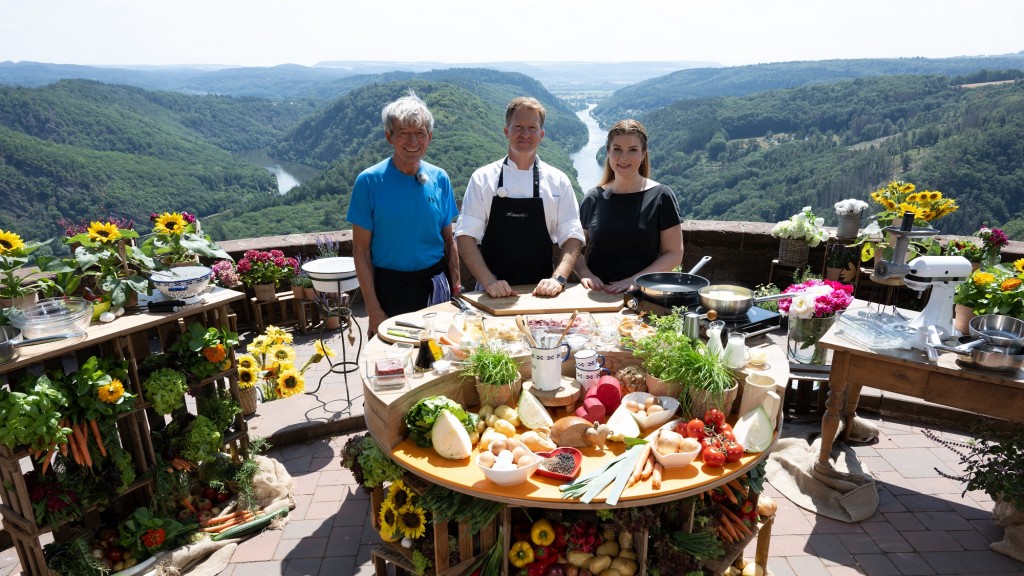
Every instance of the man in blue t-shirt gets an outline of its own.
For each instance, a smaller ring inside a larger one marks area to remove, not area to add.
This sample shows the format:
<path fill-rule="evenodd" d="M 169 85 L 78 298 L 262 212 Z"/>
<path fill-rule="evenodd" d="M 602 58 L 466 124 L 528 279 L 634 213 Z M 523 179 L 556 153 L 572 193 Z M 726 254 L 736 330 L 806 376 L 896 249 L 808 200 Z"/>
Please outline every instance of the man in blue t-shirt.
<path fill-rule="evenodd" d="M 357 178 L 353 189 L 347 218 L 353 228 L 353 253 L 356 271 L 369 319 L 369 335 L 375 334 L 381 322 L 388 317 L 419 310 L 431 304 L 449 300 L 452 291 L 458 294 L 460 278 L 458 253 L 452 232 L 452 223 L 458 213 L 449 177 L 445 171 L 422 160 L 431 141 L 434 121 L 424 102 L 410 91 L 409 95 L 388 104 L 382 112 L 386 140 L 395 150 L 391 157 L 363 171 Z"/>

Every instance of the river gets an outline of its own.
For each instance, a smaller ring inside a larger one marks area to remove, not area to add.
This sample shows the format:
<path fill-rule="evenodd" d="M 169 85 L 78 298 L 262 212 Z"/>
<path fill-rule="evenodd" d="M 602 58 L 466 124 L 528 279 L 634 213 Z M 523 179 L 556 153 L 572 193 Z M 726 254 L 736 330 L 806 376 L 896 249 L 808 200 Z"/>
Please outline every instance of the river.
<path fill-rule="evenodd" d="M 235 152 L 234 157 L 259 165 L 274 174 L 277 179 L 279 194 L 283 195 L 306 180 L 312 178 L 318 171 L 313 168 L 301 164 L 276 160 L 269 156 L 265 149 Z"/>
<path fill-rule="evenodd" d="M 571 160 L 577 172 L 577 179 L 584 193 L 598 184 L 604 167 L 596 161 L 596 154 L 605 145 L 607 135 L 590 113 L 595 108 L 597 104 L 589 104 L 587 109 L 577 112 L 577 116 L 587 127 L 589 135 L 587 144 L 577 152 L 571 156 Z"/>

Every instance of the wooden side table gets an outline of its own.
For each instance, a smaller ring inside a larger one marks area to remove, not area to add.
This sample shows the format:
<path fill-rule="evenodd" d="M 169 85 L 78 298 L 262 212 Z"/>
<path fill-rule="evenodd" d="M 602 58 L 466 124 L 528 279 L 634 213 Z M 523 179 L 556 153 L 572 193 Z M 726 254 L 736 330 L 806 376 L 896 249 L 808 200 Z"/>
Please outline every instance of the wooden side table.
<path fill-rule="evenodd" d="M 258 301 L 255 297 L 249 298 L 256 332 L 262 333 L 268 324 L 280 327 L 295 326 L 297 330 L 304 334 L 317 322 L 319 315 L 315 303 L 307 300 L 296 300 L 292 291 L 277 293 L 277 301 Z"/>

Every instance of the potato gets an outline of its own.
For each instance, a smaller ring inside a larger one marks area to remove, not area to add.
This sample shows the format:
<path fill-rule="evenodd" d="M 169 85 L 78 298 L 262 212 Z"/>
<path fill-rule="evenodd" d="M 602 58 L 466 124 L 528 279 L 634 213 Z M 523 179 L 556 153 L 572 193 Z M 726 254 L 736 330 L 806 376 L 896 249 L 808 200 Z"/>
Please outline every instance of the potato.
<path fill-rule="evenodd" d="M 634 548 L 632 531 L 624 530 L 619 532 L 617 540 L 620 548 L 620 556 L 623 551 Z"/>
<path fill-rule="evenodd" d="M 594 556 L 592 553 L 589 553 L 578 550 L 570 550 L 566 556 L 567 561 L 573 565 L 582 568 L 586 567 Z"/>
<path fill-rule="evenodd" d="M 601 574 L 610 567 L 612 560 L 612 556 L 602 555 L 592 557 L 585 567 L 595 574 Z"/>
<path fill-rule="evenodd" d="M 620 557 L 613 560 L 610 569 L 615 570 L 622 574 L 624 576 L 632 576 L 638 571 L 638 566 L 636 562 L 632 560 Z"/>
<path fill-rule="evenodd" d="M 623 559 L 636 560 L 638 559 L 636 551 L 632 549 L 620 549 L 618 557 Z"/>
<path fill-rule="evenodd" d="M 508 437 L 514 436 L 516 432 L 515 426 L 507 420 L 500 418 L 494 422 L 493 427 L 498 432 L 503 434 Z"/>
<path fill-rule="evenodd" d="M 481 420 L 486 420 L 486 418 L 494 412 L 494 408 L 489 405 L 484 405 L 479 409 L 478 415 Z"/>
<path fill-rule="evenodd" d="M 610 568 L 606 570 L 602 572 L 601 572 L 599 576 L 624 576 L 618 571 Z"/>
<path fill-rule="evenodd" d="M 619 545 L 614 538 L 608 539 L 597 548 L 595 552 L 597 556 L 602 556 L 606 555 L 614 558 L 614 557 L 618 556 L 620 549 Z"/>
<path fill-rule="evenodd" d="M 498 416 L 498 418 L 506 420 L 515 427 L 520 425 L 518 413 L 515 409 L 507 405 L 501 405 L 494 409 L 494 414 Z"/>
<path fill-rule="evenodd" d="M 492 413 L 490 413 L 484 418 L 485 422 L 488 427 L 493 427 L 494 423 L 494 422 L 498 420 L 498 416 Z"/>

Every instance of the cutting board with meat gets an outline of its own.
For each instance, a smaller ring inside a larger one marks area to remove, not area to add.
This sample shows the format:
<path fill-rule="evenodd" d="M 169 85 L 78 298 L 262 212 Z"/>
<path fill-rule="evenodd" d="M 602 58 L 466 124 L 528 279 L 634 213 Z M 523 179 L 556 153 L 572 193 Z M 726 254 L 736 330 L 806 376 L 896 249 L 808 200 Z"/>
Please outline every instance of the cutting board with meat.
<path fill-rule="evenodd" d="M 460 297 L 478 308 L 496 316 L 504 316 L 522 314 L 537 314 L 579 311 L 580 312 L 618 312 L 623 306 L 623 296 L 619 294 L 609 294 L 599 291 L 591 291 L 579 284 L 567 284 L 562 293 L 555 297 L 541 297 L 531 294 L 536 285 L 521 285 L 512 287 L 519 295 L 503 298 L 493 298 L 481 291 L 462 293 Z"/>

